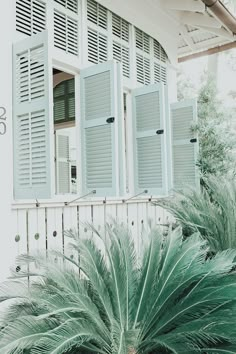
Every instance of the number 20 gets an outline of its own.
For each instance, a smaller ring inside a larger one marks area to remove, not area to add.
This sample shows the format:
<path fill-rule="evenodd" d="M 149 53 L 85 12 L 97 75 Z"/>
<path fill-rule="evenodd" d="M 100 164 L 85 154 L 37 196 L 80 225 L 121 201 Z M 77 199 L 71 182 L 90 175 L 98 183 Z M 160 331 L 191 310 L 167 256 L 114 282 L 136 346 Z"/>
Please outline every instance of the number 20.
<path fill-rule="evenodd" d="M 0 113 L 1 111 L 0 116 L 0 135 L 5 135 L 6 133 L 6 123 L 2 121 L 6 121 L 6 111 L 5 107 L 0 107 Z"/>

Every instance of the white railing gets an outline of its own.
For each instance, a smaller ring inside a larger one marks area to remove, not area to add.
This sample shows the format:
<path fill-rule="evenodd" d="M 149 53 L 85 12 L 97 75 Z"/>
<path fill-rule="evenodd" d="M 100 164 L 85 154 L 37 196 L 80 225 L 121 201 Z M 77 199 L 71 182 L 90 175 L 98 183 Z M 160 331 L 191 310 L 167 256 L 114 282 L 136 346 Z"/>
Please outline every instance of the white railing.
<path fill-rule="evenodd" d="M 140 236 L 153 225 L 159 225 L 163 227 L 167 227 L 173 219 L 165 210 L 155 205 L 149 201 L 138 201 L 105 203 L 85 205 L 61 206 L 43 206 L 27 208 L 17 208 L 13 210 L 14 228 L 13 240 L 14 244 L 13 248 L 16 255 L 30 253 L 36 250 L 58 250 L 64 252 L 67 248 L 66 246 L 69 240 L 64 234 L 66 230 L 79 230 L 83 236 L 91 237 L 93 235 L 85 223 L 92 223 L 98 230 L 102 230 L 107 222 L 111 223 L 113 219 L 120 223 L 127 225 L 135 240 L 137 249 L 139 245 Z"/>

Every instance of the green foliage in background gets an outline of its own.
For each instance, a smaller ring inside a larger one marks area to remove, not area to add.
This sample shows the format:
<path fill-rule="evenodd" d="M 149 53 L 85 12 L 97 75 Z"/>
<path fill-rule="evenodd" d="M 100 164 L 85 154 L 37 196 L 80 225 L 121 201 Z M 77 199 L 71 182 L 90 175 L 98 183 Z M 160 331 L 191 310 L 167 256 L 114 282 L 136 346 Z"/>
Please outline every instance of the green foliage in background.
<path fill-rule="evenodd" d="M 234 173 L 235 169 L 235 155 L 234 147 L 236 144 L 236 134 L 232 132 L 233 126 L 231 122 L 231 117 L 229 112 L 225 107 L 225 110 L 223 104 L 217 97 L 217 91 L 215 82 L 212 78 L 208 78 L 204 85 L 200 89 L 198 97 L 198 123 L 195 129 L 198 133 L 200 151 L 199 149 L 198 165 L 203 176 L 208 175 L 223 175 L 227 173 Z"/>
<path fill-rule="evenodd" d="M 55 254 L 33 258 L 28 256 L 23 256 L 18 259 L 21 270 L 16 277 L 2 285 L 0 289 L 0 301 L 7 304 L 8 309 L 1 318 L 0 352 L 6 354 L 86 354 L 153 354 L 236 353 L 236 292 L 235 269 L 236 250 L 226 250 L 209 259 L 207 245 L 197 233 L 184 241 L 179 228 L 164 237 L 157 229 L 153 229 L 145 239 L 145 243 L 141 245 L 142 253 L 138 258 L 134 243 L 126 228 L 116 225 L 107 228 L 106 239 L 97 235 L 100 245 L 103 244 L 101 253 L 94 242 L 96 230 L 92 239 L 82 239 L 72 233 L 72 249 L 79 254 L 79 258 L 64 258 L 56 253 L 57 263 L 55 263 Z M 31 268 L 32 276 L 23 271 Z M 28 274 L 31 279 L 28 287 Z"/>
<path fill-rule="evenodd" d="M 205 73 L 202 78 L 202 84 L 198 93 L 196 89 L 192 84 L 190 79 L 185 76 L 183 72 L 179 74 L 178 85 L 178 96 L 179 100 L 197 96 L 198 102 L 198 124 L 192 129 L 198 133 L 199 141 L 199 148 L 198 165 L 202 176 L 216 175 L 220 176 L 228 173 L 235 174 L 236 166 L 236 152 L 235 148 L 236 144 L 236 131 L 233 125 L 233 119 L 234 114 L 232 110 L 224 106 L 223 102 L 219 100 L 215 79 Z"/>

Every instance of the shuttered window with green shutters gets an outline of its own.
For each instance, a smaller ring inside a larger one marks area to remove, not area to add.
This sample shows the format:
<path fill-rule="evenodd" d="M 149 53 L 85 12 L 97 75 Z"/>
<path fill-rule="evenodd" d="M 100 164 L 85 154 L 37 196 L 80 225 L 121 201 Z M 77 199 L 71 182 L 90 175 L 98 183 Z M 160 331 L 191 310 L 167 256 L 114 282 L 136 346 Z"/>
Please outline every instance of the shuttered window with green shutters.
<path fill-rule="evenodd" d="M 69 79 L 58 84 L 54 89 L 54 123 L 61 123 L 65 122 L 74 121 L 75 119 L 75 86 L 74 79 Z"/>
<path fill-rule="evenodd" d="M 15 199 L 28 199 L 47 198 L 51 197 L 51 174 L 52 160 L 50 139 L 53 132 L 52 125 L 52 117 L 51 102 L 48 100 L 51 80 L 52 70 L 49 66 L 48 41 L 47 32 L 43 32 L 14 44 L 13 51 L 13 65 L 14 69 L 13 76 L 15 84 L 14 87 L 14 183 L 14 193 Z"/>
<path fill-rule="evenodd" d="M 166 151 L 166 123 L 164 99 L 164 88 L 162 84 L 161 85 L 155 84 L 133 90 L 133 113 L 134 135 L 134 151 L 135 173 L 135 184 L 136 192 L 139 193 L 145 190 L 154 195 L 165 195 L 167 187 L 166 170 L 167 166 Z"/>
<path fill-rule="evenodd" d="M 172 151 L 173 173 L 173 185 L 175 189 L 180 189 L 186 187 L 187 185 L 199 188 L 199 179 L 198 170 L 196 165 L 198 152 L 198 139 L 192 128 L 195 123 L 196 125 L 197 117 L 197 104 L 196 100 L 185 100 L 187 101 L 178 102 L 171 105 L 171 115 L 172 137 Z"/>
<path fill-rule="evenodd" d="M 119 154 L 118 147 L 119 132 L 122 121 L 118 107 L 122 96 L 120 91 L 121 89 L 121 66 L 117 63 L 110 62 L 101 64 L 85 69 L 81 71 L 80 91 L 81 93 L 81 118 L 80 122 L 81 130 L 81 139 L 82 145 L 81 149 L 82 155 L 82 185 L 83 193 L 89 193 L 93 190 L 96 190 L 96 196 L 115 196 L 119 195 Z"/>

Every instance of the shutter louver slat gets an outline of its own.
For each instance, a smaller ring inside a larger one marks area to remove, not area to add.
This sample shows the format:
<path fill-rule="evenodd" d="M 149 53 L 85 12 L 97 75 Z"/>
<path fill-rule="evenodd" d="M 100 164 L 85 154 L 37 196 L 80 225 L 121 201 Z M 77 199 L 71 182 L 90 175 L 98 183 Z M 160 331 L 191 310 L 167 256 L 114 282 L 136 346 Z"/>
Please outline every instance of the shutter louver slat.
<path fill-rule="evenodd" d="M 54 120 L 55 122 L 59 122 L 63 120 L 65 120 L 65 103 L 64 99 L 61 99 L 54 102 Z"/>
<path fill-rule="evenodd" d="M 104 28 L 102 29 L 107 29 L 108 21 L 108 10 L 96 2 L 92 0 L 88 0 L 87 3 L 87 20 L 93 23 L 99 27 Z"/>
<path fill-rule="evenodd" d="M 129 23 L 118 16 L 114 14 L 112 14 L 112 33 L 119 38 L 124 41 L 129 42 Z"/>
<path fill-rule="evenodd" d="M 164 99 L 164 90 L 163 86 L 157 85 L 152 85 L 140 88 L 133 91 L 133 105 L 135 129 L 134 134 L 135 166 L 135 178 L 136 192 L 138 193 L 147 190 L 153 194 L 164 195 L 166 192 L 165 169 L 166 170 L 165 152 L 165 130 L 164 109 L 163 105 Z M 156 133 L 160 129 L 164 129 L 164 134 L 159 134 Z"/>
<path fill-rule="evenodd" d="M 36 0 L 16 0 L 16 30 L 20 32 L 30 36 L 30 35 L 38 33 L 44 31 L 46 27 L 46 4 L 44 1 Z"/>
<path fill-rule="evenodd" d="M 54 46 L 68 53 L 74 55 L 78 55 L 78 21 L 68 16 L 67 14 L 59 12 L 58 10 L 54 10 Z"/>
<path fill-rule="evenodd" d="M 85 104 L 86 114 L 85 119 L 88 120 L 96 119 L 100 117 L 107 117 L 111 116 L 111 99 L 110 82 L 111 78 L 110 75 L 110 71 L 107 71 L 100 73 L 95 76 L 88 77 L 85 81 L 84 89 L 85 91 Z M 99 103 L 99 107 L 98 104 L 96 104 Z"/>
<path fill-rule="evenodd" d="M 139 54 L 137 54 L 136 57 L 137 76 L 137 81 L 142 84 L 146 85 L 150 84 L 151 80 L 151 69 L 150 60 L 146 58 Z"/>
<path fill-rule="evenodd" d="M 46 28 L 46 4 L 36 0 L 33 1 L 32 10 L 32 33 L 35 34 L 42 31 Z"/>
<path fill-rule="evenodd" d="M 173 169 L 173 177 L 174 189 L 183 188 L 188 185 L 193 186 L 198 186 L 198 180 L 196 164 L 198 145 L 197 143 L 192 144 L 189 140 L 195 136 L 192 130 L 192 126 L 196 121 L 197 117 L 196 108 L 196 101 L 184 101 L 186 102 L 181 102 L 171 105 L 171 112 L 172 134 L 172 147 Z"/>
<path fill-rule="evenodd" d="M 30 96 L 29 87 L 29 56 L 28 52 L 24 52 L 17 56 L 16 67 L 17 75 L 16 79 L 17 91 L 17 95 L 18 103 L 22 103 L 29 100 L 29 94 Z"/>
<path fill-rule="evenodd" d="M 14 143 L 18 145 L 17 154 L 16 158 L 18 162 L 17 170 L 14 172 L 18 174 L 19 182 L 19 186 L 22 187 L 30 187 L 30 172 L 31 164 L 30 159 L 31 161 L 30 154 L 30 125 L 29 114 L 23 114 L 25 115 L 21 115 L 17 116 L 17 131 L 19 132 L 17 141 Z"/>
<path fill-rule="evenodd" d="M 66 7 L 66 4 L 67 0 L 54 0 L 54 1 L 64 7 Z"/>
<path fill-rule="evenodd" d="M 73 12 L 77 13 L 78 11 L 78 0 L 67 0 L 67 8 Z"/>
<path fill-rule="evenodd" d="M 160 118 L 160 101 L 159 92 L 154 92 L 146 94 L 141 95 L 136 98 L 136 121 L 137 131 L 141 131 L 139 132 L 150 130 L 157 130 L 161 125 Z"/>
<path fill-rule="evenodd" d="M 123 75 L 128 78 L 130 77 L 130 52 L 129 48 L 130 32 L 130 27 L 129 23 L 118 16 L 112 13 L 112 23 L 113 45 L 113 59 L 117 60 L 117 61 L 121 62 Z"/>
<path fill-rule="evenodd" d="M 137 139 L 137 144 L 138 166 L 138 185 L 140 189 L 153 188 L 162 188 L 162 164 L 161 153 L 162 155 L 161 146 L 161 140 L 155 136 L 151 137 L 141 138 Z"/>
<path fill-rule="evenodd" d="M 159 63 L 154 63 L 154 77 L 155 83 L 158 83 L 163 82 L 166 86 L 167 82 L 167 71 L 166 67 L 161 66 Z"/>
<path fill-rule="evenodd" d="M 87 188 L 91 189 L 98 188 L 112 188 L 112 136 L 111 125 L 107 124 L 102 126 L 87 128 L 85 133 L 86 147 L 86 160 Z M 97 138 L 99 136 L 103 138 L 99 140 Z"/>
<path fill-rule="evenodd" d="M 68 119 L 70 120 L 75 119 L 75 97 L 71 97 L 70 99 L 69 97 L 68 104 Z"/>
<path fill-rule="evenodd" d="M 121 73 L 117 74 L 120 64 L 111 62 L 102 64 L 85 69 L 81 73 L 81 120 L 82 162 L 82 184 L 84 187 L 83 193 L 88 193 L 96 189 L 96 195 L 105 196 L 114 196 L 118 191 L 118 183 L 119 175 L 116 169 L 117 160 L 115 138 L 120 120 L 118 116 L 120 113 L 116 107 L 119 102 L 121 95 L 116 94 L 117 87 L 120 87 Z M 114 118 L 114 121 L 109 123 L 108 118 Z"/>
<path fill-rule="evenodd" d="M 55 2 L 64 7 L 64 8 L 69 10 L 75 13 L 79 12 L 78 11 L 78 0 L 54 0 Z"/>
<path fill-rule="evenodd" d="M 136 39 L 136 48 L 148 54 L 150 53 L 150 39 L 149 35 L 148 35 L 142 31 L 137 28 L 135 29 Z"/>
<path fill-rule="evenodd" d="M 154 51 L 154 57 L 160 61 L 166 63 L 167 61 L 167 53 L 166 55 L 165 51 L 159 42 L 154 39 L 154 43 L 153 47 Z"/>
<path fill-rule="evenodd" d="M 78 25 L 77 21 L 73 19 L 68 17 L 67 20 L 67 31 L 68 53 L 75 55 L 78 55 Z"/>
<path fill-rule="evenodd" d="M 70 193 L 70 140 L 69 136 L 64 133 L 57 132 L 56 135 L 56 153 L 57 175 L 57 193 L 59 194 L 63 194 Z"/>
<path fill-rule="evenodd" d="M 88 29 L 88 58 L 89 62 L 96 64 L 101 63 L 107 61 L 108 55 L 108 41 L 107 36 L 104 35 L 94 30 L 90 29 Z"/>
<path fill-rule="evenodd" d="M 47 155 L 46 148 L 46 126 L 45 122 L 46 118 L 44 110 L 36 112 L 32 112 L 31 117 L 31 143 L 32 149 L 31 153 L 32 165 L 32 185 L 45 185 L 47 181 L 47 158 L 46 153 Z"/>
<path fill-rule="evenodd" d="M 34 100 L 45 96 L 45 77 L 44 58 L 44 54 L 43 50 L 44 50 L 43 46 L 31 50 L 30 55 L 30 94 L 32 102 Z"/>
<path fill-rule="evenodd" d="M 125 46 L 116 42 L 113 42 L 113 59 L 117 60 L 117 61 L 121 62 L 122 66 L 123 75 L 129 78 L 130 76 L 130 61 L 129 48 L 125 47 Z"/>
<path fill-rule="evenodd" d="M 17 83 L 14 94 L 14 185 L 15 189 L 14 194 L 16 199 L 39 198 L 45 198 L 50 197 L 51 189 L 51 179 L 49 167 L 50 161 L 49 126 L 49 112 L 50 112 L 48 99 L 49 79 L 51 72 L 48 67 L 48 43 L 47 32 L 36 35 L 21 42 L 16 43 L 13 50 L 14 62 L 14 79 Z"/>

